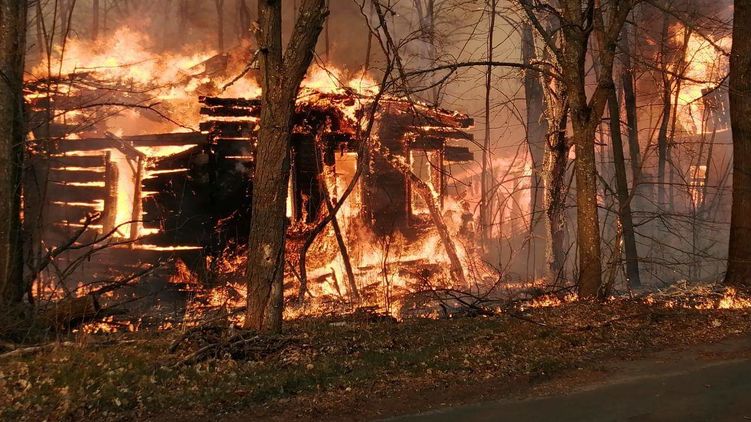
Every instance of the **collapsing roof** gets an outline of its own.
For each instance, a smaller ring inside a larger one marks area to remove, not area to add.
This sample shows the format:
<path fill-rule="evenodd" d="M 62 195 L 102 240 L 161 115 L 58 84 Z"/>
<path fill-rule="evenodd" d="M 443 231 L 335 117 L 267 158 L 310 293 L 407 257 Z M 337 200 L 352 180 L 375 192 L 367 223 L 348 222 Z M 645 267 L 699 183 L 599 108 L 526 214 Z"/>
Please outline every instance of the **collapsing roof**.
<path fill-rule="evenodd" d="M 54 178 L 49 182 L 60 186 L 52 194 L 56 209 L 49 213 L 55 227 L 70 230 L 78 226 L 89 212 L 102 212 L 104 223 L 90 227 L 101 232 L 113 229 L 124 221 L 143 220 L 126 226 L 119 233 L 155 250 L 213 255 L 220 253 L 228 243 L 246 243 L 260 107 L 260 99 L 200 97 L 202 121 L 199 132 L 153 134 L 119 136 L 87 126 L 74 136 L 70 136 L 71 127 L 37 127 L 36 139 L 54 138 Z M 325 93 L 306 89 L 298 102 L 293 130 L 288 215 L 292 221 L 304 224 L 317 221 L 325 212 L 323 188 L 331 198 L 337 199 L 337 188 L 360 163 L 368 163 L 357 190 L 357 210 L 366 226 L 381 234 L 396 230 L 406 231 L 418 221 L 408 179 L 375 153 L 358 159 L 366 120 L 374 98 L 346 90 L 340 93 Z M 440 196 L 445 194 L 445 163 L 472 160 L 473 156 L 466 144 L 473 136 L 466 131 L 474 122 L 466 115 L 400 99 L 385 97 L 380 100 L 374 136 L 393 154 L 407 159 Z M 35 100 L 32 106 L 41 114 L 50 100 Z M 78 102 L 67 99 L 59 105 L 79 106 Z M 327 173 L 334 176 L 327 184 L 321 182 Z M 132 180 L 132 187 L 124 189 L 123 181 Z M 59 131 L 67 131 L 68 137 L 60 137 Z"/>

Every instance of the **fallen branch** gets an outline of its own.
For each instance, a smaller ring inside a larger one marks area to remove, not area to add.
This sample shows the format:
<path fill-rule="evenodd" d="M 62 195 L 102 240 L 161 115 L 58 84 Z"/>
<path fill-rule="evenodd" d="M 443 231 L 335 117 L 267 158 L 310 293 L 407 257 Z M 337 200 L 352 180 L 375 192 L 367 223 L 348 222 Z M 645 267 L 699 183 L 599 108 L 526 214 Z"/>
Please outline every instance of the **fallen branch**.
<path fill-rule="evenodd" d="M 75 343 L 71 342 L 67 342 L 59 343 L 55 342 L 55 343 L 19 348 L 13 350 L 2 354 L 0 354 L 0 359 L 24 356 L 44 351 L 53 349 L 58 346 L 67 347 L 75 345 Z"/>

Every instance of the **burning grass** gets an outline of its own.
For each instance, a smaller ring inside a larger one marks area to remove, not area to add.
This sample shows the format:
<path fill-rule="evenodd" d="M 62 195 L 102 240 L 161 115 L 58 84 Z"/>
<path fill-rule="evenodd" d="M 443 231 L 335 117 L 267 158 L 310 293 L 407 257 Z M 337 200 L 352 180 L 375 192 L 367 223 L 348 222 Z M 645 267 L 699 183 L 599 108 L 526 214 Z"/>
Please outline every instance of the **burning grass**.
<path fill-rule="evenodd" d="M 647 351 L 713 341 L 750 332 L 751 315 L 747 309 L 694 309 L 659 307 L 636 300 L 614 300 L 607 304 L 563 303 L 555 307 L 532 308 L 522 314 L 440 320 L 414 319 L 397 322 L 388 318 L 371 318 L 360 315 L 315 318 L 290 322 L 283 336 L 259 337 L 247 332 L 213 328 L 176 342 L 184 333 L 137 333 L 93 336 L 80 333 L 71 342 L 28 356 L 5 357 L 0 374 L 0 418 L 7 420 L 78 419 L 116 420 L 154 418 L 161 420 L 184 420 L 209 415 L 243 415 L 283 420 L 298 419 L 362 418 L 384 416 L 383 411 L 394 412 L 386 398 L 399 397 L 399 411 L 414 411 L 430 405 L 425 396 L 450 404 L 461 400 L 460 391 L 479 388 L 478 380 L 488 392 L 516 390 L 570 369 L 595 367 L 608 358 L 634 358 Z M 234 337 L 235 341 L 247 340 L 242 353 L 222 349 L 197 364 L 186 359 L 204 347 Z"/>

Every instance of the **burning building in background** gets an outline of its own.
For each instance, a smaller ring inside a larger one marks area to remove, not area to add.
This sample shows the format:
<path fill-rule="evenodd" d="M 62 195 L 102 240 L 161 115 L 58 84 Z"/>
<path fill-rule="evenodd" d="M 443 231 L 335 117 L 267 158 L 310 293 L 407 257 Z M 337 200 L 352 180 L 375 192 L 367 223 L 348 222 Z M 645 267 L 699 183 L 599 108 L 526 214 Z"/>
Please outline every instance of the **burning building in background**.
<path fill-rule="evenodd" d="M 29 151 L 25 210 L 37 257 L 64 244 L 69 248 L 57 259 L 71 264 L 62 273 L 47 271 L 38 274 L 38 291 L 66 290 L 166 262 L 178 263 L 177 285 L 199 282 L 208 288 L 217 284 L 220 273 L 233 275 L 231 282 L 241 289 L 244 251 L 247 245 L 260 101 L 249 47 L 243 46 L 224 54 L 150 55 L 141 34 L 119 30 L 112 39 L 94 46 L 74 39 L 58 59 L 35 67 L 27 81 L 26 94 L 32 142 Z M 444 274 L 439 264 L 447 262 L 429 216 L 430 208 L 413 190 L 415 180 L 392 162 L 405 163 L 414 177 L 429 187 L 453 235 L 471 240 L 473 223 L 469 207 L 447 193 L 452 164 L 473 161 L 473 154 L 465 144 L 473 139 L 468 131 L 474 121 L 466 115 L 384 95 L 374 117 L 370 113 L 378 86 L 363 76 L 348 80 L 337 70 L 317 67 L 305 79 L 298 100 L 293 131 L 287 215 L 290 222 L 290 259 L 295 262 L 299 247 L 357 175 L 361 175 L 337 216 L 336 233 L 328 229 L 314 241 L 308 261 L 309 291 L 325 291 L 344 297 L 358 286 L 339 287 L 345 272 L 343 258 L 357 271 L 361 289 L 392 274 L 379 275 L 391 261 L 418 265 L 422 279 Z M 388 158 L 363 145 L 374 141 L 388 152 Z M 371 141 L 364 130 L 370 118 L 376 119 Z M 288 279 L 298 278 L 292 264 Z"/>
<path fill-rule="evenodd" d="M 206 300 L 216 304 L 231 296 L 241 303 L 243 285 L 259 108 L 253 51 L 246 36 L 236 48 L 203 48 L 193 39 L 172 39 L 156 48 L 144 33 L 119 28 L 93 43 L 74 36 L 30 68 L 26 86 L 31 135 L 24 197 L 27 229 L 35 238 L 29 258 L 43 262 L 49 250 L 77 239 L 60 260 L 62 271 L 46 271 L 38 277 L 40 287 L 62 278 L 76 283 L 111 278 L 168 260 L 176 264 L 157 276 L 193 290 L 231 285 L 236 294 L 220 294 Z M 393 291 L 428 290 L 453 283 L 455 266 L 433 217 L 440 213 L 467 278 L 460 287 L 467 291 L 518 280 L 541 284 L 545 258 L 544 203 L 534 179 L 540 176 L 540 163 L 532 163 L 522 126 L 513 124 L 520 98 L 488 107 L 488 191 L 483 192 L 480 155 L 485 147 L 473 141 L 473 120 L 465 115 L 401 97 L 383 96 L 370 137 L 366 132 L 377 87 L 363 72 L 341 71 L 319 56 L 300 91 L 295 118 L 287 210 L 289 222 L 286 277 L 289 292 L 300 286 L 298 295 L 346 300 L 357 290 L 373 293 L 382 305 Z M 637 87 L 638 155 L 629 173 L 639 258 L 645 284 L 711 277 L 722 271 L 730 165 L 727 94 L 723 79 L 727 69 L 728 34 L 699 24 L 687 28 L 662 12 L 645 7 L 643 21 L 667 23 L 665 35 L 658 26 L 632 28 L 632 59 Z M 618 240 L 610 135 L 605 125 L 599 133 L 597 169 L 604 182 L 598 195 L 605 249 Z M 470 76 L 486 68 L 476 67 L 442 87 L 421 91 L 435 77 L 417 78 L 411 96 L 430 91 L 435 100 L 462 110 L 478 109 L 481 86 Z M 577 277 L 575 224 L 570 205 L 577 185 L 568 176 L 571 169 L 564 171 L 566 218 L 562 225 L 561 255 L 567 254 L 560 279 L 565 283 Z M 356 41 L 332 40 L 332 61 L 354 64 L 354 44 L 366 44 L 369 34 Z M 516 92 L 520 75 L 498 71 L 498 93 Z M 315 228 L 348 192 L 333 222 L 319 233 Z M 486 193 L 489 219 L 480 228 L 476 216 L 482 195 Z M 454 56 L 429 56 L 428 62 L 478 59 L 458 53 Z M 354 24 L 340 17 L 328 21 L 342 33 Z M 429 66 L 406 51 L 406 67 Z M 613 273 L 623 262 L 620 251 L 613 247 Z M 192 51 L 181 53 L 166 48 L 177 43 L 190 45 Z M 348 50 L 353 55 L 344 61 L 335 52 Z M 406 15 L 395 18 L 395 25 L 412 19 Z M 668 114 L 660 139 L 663 112 Z M 667 171 L 659 177 L 659 160 Z M 419 188 L 428 187 L 429 201 Z"/>

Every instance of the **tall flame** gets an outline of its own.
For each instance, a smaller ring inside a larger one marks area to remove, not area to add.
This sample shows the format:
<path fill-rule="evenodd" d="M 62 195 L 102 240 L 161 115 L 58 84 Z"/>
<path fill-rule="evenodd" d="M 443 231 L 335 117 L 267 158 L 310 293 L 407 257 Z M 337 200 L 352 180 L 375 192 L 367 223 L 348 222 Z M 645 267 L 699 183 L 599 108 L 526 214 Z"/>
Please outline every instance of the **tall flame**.
<path fill-rule="evenodd" d="M 731 37 L 726 37 L 711 41 L 711 39 L 693 31 L 689 36 L 686 46 L 684 79 L 681 83 L 678 95 L 678 121 L 685 130 L 691 133 L 699 133 L 706 131 L 705 124 L 706 115 L 703 100 L 705 93 L 718 87 L 723 81 L 729 70 L 729 60 L 725 52 L 729 52 L 732 41 Z M 681 35 L 681 39 L 685 36 Z"/>

